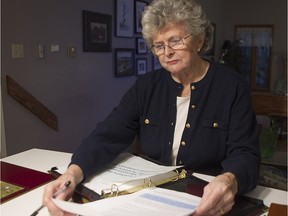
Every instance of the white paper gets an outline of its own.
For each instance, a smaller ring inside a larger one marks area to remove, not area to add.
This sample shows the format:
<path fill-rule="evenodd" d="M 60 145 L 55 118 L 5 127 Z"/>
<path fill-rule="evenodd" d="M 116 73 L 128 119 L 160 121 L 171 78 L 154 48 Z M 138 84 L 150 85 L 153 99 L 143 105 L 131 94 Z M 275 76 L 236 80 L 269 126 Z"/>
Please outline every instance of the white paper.
<path fill-rule="evenodd" d="M 101 195 L 102 190 L 110 191 L 113 184 L 121 191 L 129 188 L 133 185 L 138 184 L 142 184 L 145 179 L 161 174 L 170 172 L 182 166 L 162 166 L 137 156 L 135 156 L 130 153 L 123 153 L 113 161 L 104 167 L 103 171 L 93 176 L 85 181 L 83 185 Z M 58 167 L 58 172 L 64 173 L 67 167 Z M 137 182 L 129 183 L 127 182 L 138 179 L 142 182 Z"/>
<path fill-rule="evenodd" d="M 61 200 L 53 199 L 53 202 L 60 208 L 67 212 L 78 214 L 82 216 L 93 216 L 97 215 L 106 216 L 127 216 L 131 215 L 144 216 L 183 216 L 190 215 L 193 213 L 200 201 L 200 198 L 186 193 L 165 189 L 154 187 L 150 188 L 147 188 L 132 194 L 109 198 L 96 201 L 84 204 L 79 204 Z"/>

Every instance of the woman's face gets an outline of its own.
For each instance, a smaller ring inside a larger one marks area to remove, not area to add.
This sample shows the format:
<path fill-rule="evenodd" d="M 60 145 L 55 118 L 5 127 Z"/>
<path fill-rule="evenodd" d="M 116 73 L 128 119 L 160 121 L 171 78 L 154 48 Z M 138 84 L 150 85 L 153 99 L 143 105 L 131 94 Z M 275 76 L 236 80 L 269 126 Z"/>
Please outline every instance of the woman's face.
<path fill-rule="evenodd" d="M 168 71 L 173 75 L 178 75 L 182 73 L 188 73 L 193 71 L 193 65 L 195 65 L 196 61 L 200 58 L 198 54 L 198 49 L 201 48 L 201 43 L 194 40 L 192 36 L 188 33 L 183 25 L 169 25 L 158 31 L 157 31 L 153 39 L 154 51 L 158 49 L 161 52 L 155 55 L 157 55 L 159 59 L 160 64 Z M 176 42 L 180 40 L 182 39 L 184 43 L 181 48 L 174 49 L 168 46 L 168 44 L 172 45 L 176 40 Z M 161 44 L 165 46 L 164 50 L 161 51 Z"/>

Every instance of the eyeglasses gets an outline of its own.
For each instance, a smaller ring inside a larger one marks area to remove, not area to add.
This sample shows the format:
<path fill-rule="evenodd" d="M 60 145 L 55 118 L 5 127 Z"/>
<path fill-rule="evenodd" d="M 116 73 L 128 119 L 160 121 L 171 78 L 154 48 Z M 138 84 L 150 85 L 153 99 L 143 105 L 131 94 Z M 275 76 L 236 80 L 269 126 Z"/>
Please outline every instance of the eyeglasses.
<path fill-rule="evenodd" d="M 167 45 L 163 43 L 164 44 L 154 44 L 151 48 L 152 52 L 153 50 L 156 55 L 162 55 L 165 51 L 166 46 L 167 46 L 171 49 L 176 50 L 182 48 L 184 45 L 184 40 L 191 36 L 191 34 L 189 34 L 189 35 L 181 39 L 174 39 L 170 41 L 169 41 Z"/>

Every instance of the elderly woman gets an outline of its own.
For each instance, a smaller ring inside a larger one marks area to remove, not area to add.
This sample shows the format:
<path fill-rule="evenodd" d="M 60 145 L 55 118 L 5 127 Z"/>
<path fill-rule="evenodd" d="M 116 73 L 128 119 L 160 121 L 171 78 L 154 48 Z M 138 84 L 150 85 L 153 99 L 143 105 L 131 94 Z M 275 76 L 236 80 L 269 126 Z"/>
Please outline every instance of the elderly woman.
<path fill-rule="evenodd" d="M 44 195 L 44 203 L 49 209 L 52 214 L 63 213 L 51 203 L 52 194 L 67 180 L 71 180 L 71 187 L 59 198 L 66 199 L 70 197 L 75 187 L 93 171 L 97 170 L 127 149 L 137 135 L 142 153 L 163 164 L 170 165 L 184 165 L 194 171 L 217 176 L 205 188 L 201 202 L 193 215 L 209 215 L 214 216 L 224 214 L 232 208 L 235 194 L 248 192 L 256 185 L 258 176 L 260 159 L 255 115 L 252 110 L 249 85 L 239 74 L 225 67 L 203 59 L 200 53 L 207 51 L 211 45 L 212 27 L 200 5 L 193 0 L 154 0 L 145 10 L 142 18 L 143 36 L 154 55 L 158 58 L 163 68 L 139 77 L 135 83 L 126 93 L 119 104 L 104 121 L 97 125 L 96 129 L 82 142 L 78 149 L 74 152 L 71 163 L 66 172 L 58 179 L 47 186 Z"/>

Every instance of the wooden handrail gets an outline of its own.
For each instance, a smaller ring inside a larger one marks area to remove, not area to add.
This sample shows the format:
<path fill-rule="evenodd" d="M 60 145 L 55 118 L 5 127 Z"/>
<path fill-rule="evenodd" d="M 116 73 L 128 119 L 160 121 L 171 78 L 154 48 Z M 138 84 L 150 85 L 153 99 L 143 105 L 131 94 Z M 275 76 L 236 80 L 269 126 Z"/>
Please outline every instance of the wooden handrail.
<path fill-rule="evenodd" d="M 7 84 L 7 90 L 9 95 L 21 104 L 35 115 L 45 123 L 52 128 L 57 131 L 58 130 L 57 119 L 56 115 L 55 115 L 47 108 L 34 97 L 27 91 L 14 80 L 9 76 L 7 74 L 6 78 Z"/>

